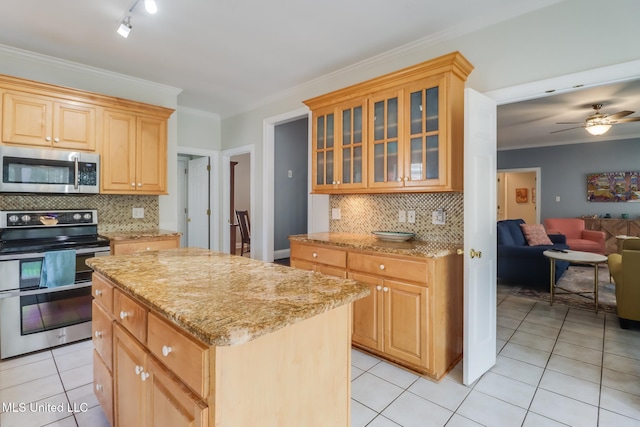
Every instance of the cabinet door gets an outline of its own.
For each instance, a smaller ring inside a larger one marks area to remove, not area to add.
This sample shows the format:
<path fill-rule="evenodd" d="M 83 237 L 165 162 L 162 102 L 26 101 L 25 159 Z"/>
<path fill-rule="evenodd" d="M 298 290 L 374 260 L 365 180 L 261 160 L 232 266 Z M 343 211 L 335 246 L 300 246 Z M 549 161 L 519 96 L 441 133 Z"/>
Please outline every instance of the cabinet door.
<path fill-rule="evenodd" d="M 405 91 L 405 109 L 408 113 L 406 120 L 405 134 L 407 135 L 404 163 L 405 174 L 403 179 L 405 187 L 413 187 L 436 186 L 446 184 L 447 151 L 446 143 L 446 127 L 444 121 L 444 94 L 442 93 L 443 79 L 430 79 L 408 87 Z"/>
<path fill-rule="evenodd" d="M 105 111 L 103 123 L 103 137 L 101 153 L 101 193 L 122 194 L 131 194 L 135 192 L 136 151 L 135 139 L 136 135 L 136 115 L 112 111 Z"/>
<path fill-rule="evenodd" d="M 53 112 L 53 148 L 60 148 L 85 151 L 95 151 L 96 147 L 96 109 L 92 106 L 79 103 L 65 102 L 55 102 Z"/>
<path fill-rule="evenodd" d="M 416 365 L 427 367 L 427 344 L 426 335 L 429 328 L 427 314 L 428 303 L 427 298 L 427 288 L 390 280 L 385 280 L 383 285 L 384 305 L 384 352 L 391 356 Z"/>
<path fill-rule="evenodd" d="M 147 405 L 146 399 L 148 382 L 142 380 L 142 374 L 147 373 L 144 369 L 145 359 L 145 350 L 117 324 L 114 327 L 114 370 L 115 426 L 145 426 Z"/>
<path fill-rule="evenodd" d="M 53 119 L 53 103 L 51 99 L 34 95 L 13 93 L 5 93 L 3 99 L 3 109 L 2 113 L 3 125 L 2 140 L 6 143 L 11 143 L 34 146 L 51 146 L 52 137 L 53 131 L 52 127 Z"/>
<path fill-rule="evenodd" d="M 366 124 L 367 112 L 367 105 L 366 100 L 359 100 L 342 105 L 337 108 L 336 126 L 338 133 L 338 145 L 337 149 L 340 150 L 340 156 L 341 162 L 339 166 L 337 190 L 343 190 L 365 188 L 367 183 L 367 166 L 365 161 L 367 150 L 367 128 Z"/>
<path fill-rule="evenodd" d="M 93 379 L 94 393 L 110 425 L 114 426 L 113 411 L 113 381 L 112 376 L 104 361 L 94 349 L 93 356 Z"/>
<path fill-rule="evenodd" d="M 147 367 L 152 376 L 146 380 L 149 384 L 149 404 L 148 413 L 149 417 L 147 425 L 155 427 L 206 427 L 208 420 L 208 407 L 183 385 L 179 382 L 164 368 L 149 357 Z"/>
<path fill-rule="evenodd" d="M 137 130 L 136 173 L 136 194 L 166 194 L 167 149 L 166 120 L 146 117 L 139 117 L 137 124 Z"/>
<path fill-rule="evenodd" d="M 353 302 L 353 326 L 352 341 L 375 350 L 383 350 L 382 341 L 383 322 L 382 311 L 382 279 L 372 276 L 355 273 L 349 273 L 348 278 L 359 281 L 368 285 L 370 289 L 370 294 L 366 297 Z"/>
<path fill-rule="evenodd" d="M 313 180 L 312 185 L 313 191 L 326 192 L 334 189 L 337 184 L 337 174 L 336 167 L 338 163 L 337 154 L 335 147 L 335 118 L 334 107 L 318 111 L 313 114 L 312 138 L 313 144 L 313 155 L 312 172 Z"/>
<path fill-rule="evenodd" d="M 403 123 L 403 95 L 401 90 L 382 93 L 369 99 L 369 138 L 370 142 L 369 151 L 369 188 L 376 188 L 403 187 L 402 177 L 404 176 L 403 147 L 401 143 L 403 137 L 401 123 Z"/>

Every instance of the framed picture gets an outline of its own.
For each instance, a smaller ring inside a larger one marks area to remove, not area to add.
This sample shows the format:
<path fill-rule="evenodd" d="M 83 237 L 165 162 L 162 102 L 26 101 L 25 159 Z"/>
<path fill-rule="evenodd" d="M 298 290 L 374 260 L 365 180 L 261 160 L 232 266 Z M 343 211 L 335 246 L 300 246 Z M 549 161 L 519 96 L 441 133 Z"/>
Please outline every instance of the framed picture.
<path fill-rule="evenodd" d="M 526 188 L 516 188 L 516 202 L 519 203 L 527 203 L 528 201 L 528 189 Z"/>
<path fill-rule="evenodd" d="M 531 189 L 531 195 L 532 203 L 535 204 L 536 202 L 536 188 L 534 187 L 532 188 Z"/>

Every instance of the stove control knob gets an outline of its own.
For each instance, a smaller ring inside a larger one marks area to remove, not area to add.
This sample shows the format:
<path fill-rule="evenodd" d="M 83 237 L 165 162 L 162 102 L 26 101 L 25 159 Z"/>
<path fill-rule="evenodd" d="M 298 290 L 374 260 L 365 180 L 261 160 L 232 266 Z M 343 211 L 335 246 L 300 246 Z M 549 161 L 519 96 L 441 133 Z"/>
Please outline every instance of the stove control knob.
<path fill-rule="evenodd" d="M 82 218 L 81 214 L 77 213 L 73 215 L 73 219 L 76 220 L 76 221 L 81 219 Z"/>
<path fill-rule="evenodd" d="M 86 220 L 90 220 L 92 217 L 91 213 L 85 213 L 84 215 L 84 219 Z"/>
<path fill-rule="evenodd" d="M 9 219 L 9 222 L 17 222 L 19 219 L 20 218 L 16 215 L 10 215 L 8 219 Z"/>
<path fill-rule="evenodd" d="M 28 215 L 23 215 L 21 218 L 22 221 L 25 222 L 29 222 L 31 219 L 32 218 Z"/>

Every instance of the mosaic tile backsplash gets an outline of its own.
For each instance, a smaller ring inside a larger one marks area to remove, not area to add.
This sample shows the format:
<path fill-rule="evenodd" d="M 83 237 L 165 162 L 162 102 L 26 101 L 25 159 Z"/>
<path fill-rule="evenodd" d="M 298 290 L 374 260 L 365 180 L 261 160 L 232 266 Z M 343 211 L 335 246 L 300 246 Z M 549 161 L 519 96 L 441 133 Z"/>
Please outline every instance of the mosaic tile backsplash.
<path fill-rule="evenodd" d="M 131 231 L 140 231 L 159 228 L 159 209 L 158 196 L 116 195 L 54 195 L 42 194 L 32 195 L 18 194 L 14 195 L 0 194 L 0 210 L 53 210 L 76 209 L 96 209 L 98 214 L 98 232 Z M 144 218 L 132 218 L 132 210 L 134 208 L 144 208 Z"/>
<path fill-rule="evenodd" d="M 330 232 L 339 232 L 368 234 L 373 231 L 396 231 L 416 233 L 415 240 L 445 243 L 462 244 L 464 239 L 463 226 L 463 216 L 464 210 L 463 193 L 429 193 L 425 194 L 335 195 L 330 195 L 330 209 L 340 208 L 341 220 L 330 219 Z M 446 225 L 432 225 L 432 212 L 441 208 L 446 212 Z M 408 211 L 412 210 L 416 212 L 416 220 L 414 224 L 406 222 L 401 224 L 398 219 L 400 210 Z"/>

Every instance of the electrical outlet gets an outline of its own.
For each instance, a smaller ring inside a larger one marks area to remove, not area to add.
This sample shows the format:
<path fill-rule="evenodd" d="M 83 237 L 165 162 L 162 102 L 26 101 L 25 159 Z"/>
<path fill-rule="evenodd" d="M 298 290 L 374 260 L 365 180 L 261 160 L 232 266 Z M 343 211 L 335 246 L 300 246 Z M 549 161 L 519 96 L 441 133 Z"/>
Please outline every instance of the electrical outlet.
<path fill-rule="evenodd" d="M 412 224 L 415 223 L 416 219 L 415 211 L 411 210 L 412 211 L 407 211 L 407 222 Z"/>
<path fill-rule="evenodd" d="M 406 211 L 402 210 L 399 211 L 398 222 L 403 223 L 407 222 L 406 221 Z"/>
<path fill-rule="evenodd" d="M 144 208 L 133 208 L 132 211 L 132 217 L 135 218 L 144 218 Z"/>
<path fill-rule="evenodd" d="M 292 178 L 293 176 L 293 172 L 292 170 L 288 170 L 288 178 Z"/>
<path fill-rule="evenodd" d="M 341 212 L 340 208 L 332 208 L 332 219 L 336 220 L 340 220 L 341 218 Z"/>
<path fill-rule="evenodd" d="M 444 210 L 443 209 L 439 209 L 437 210 L 432 212 L 432 224 L 439 225 L 444 225 L 446 222 L 446 214 Z"/>

